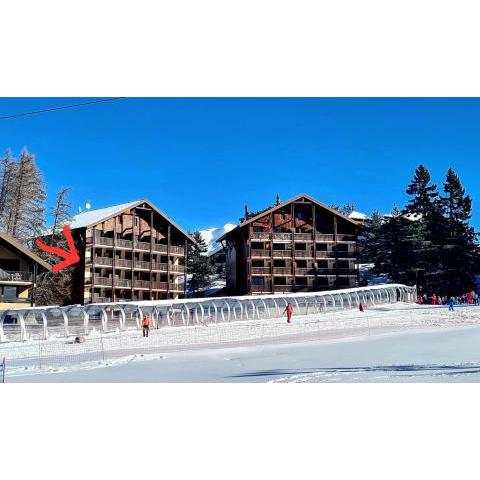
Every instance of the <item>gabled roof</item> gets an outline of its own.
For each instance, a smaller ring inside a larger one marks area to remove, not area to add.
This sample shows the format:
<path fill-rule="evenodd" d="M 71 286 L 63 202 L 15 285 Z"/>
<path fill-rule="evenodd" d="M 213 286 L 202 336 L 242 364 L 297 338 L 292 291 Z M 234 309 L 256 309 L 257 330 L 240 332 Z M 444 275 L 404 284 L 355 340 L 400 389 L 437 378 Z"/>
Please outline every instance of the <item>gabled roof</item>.
<path fill-rule="evenodd" d="M 302 198 L 304 198 L 326 210 L 343 219 L 357 226 L 359 226 L 357 222 L 334 209 L 306 194 L 302 193 L 286 201 L 272 207 L 245 221 L 238 225 L 237 227 L 226 233 L 221 237 L 217 239 L 217 243 L 223 240 L 233 232 L 271 213 L 272 212 L 284 207 L 285 206 Z"/>
<path fill-rule="evenodd" d="M 21 255 L 28 258 L 39 265 L 42 268 L 48 271 L 52 271 L 52 266 L 45 261 L 11 236 L 3 232 L 0 232 L 0 242 L 8 244 L 7 248 L 14 250 Z"/>
<path fill-rule="evenodd" d="M 74 216 L 69 224 L 71 229 L 88 228 L 95 226 L 97 224 L 105 221 L 129 210 L 143 203 L 147 203 L 149 205 L 161 216 L 169 222 L 192 242 L 195 243 L 195 240 L 181 227 L 149 201 L 145 199 L 135 201 L 117 205 L 83 212 Z"/>

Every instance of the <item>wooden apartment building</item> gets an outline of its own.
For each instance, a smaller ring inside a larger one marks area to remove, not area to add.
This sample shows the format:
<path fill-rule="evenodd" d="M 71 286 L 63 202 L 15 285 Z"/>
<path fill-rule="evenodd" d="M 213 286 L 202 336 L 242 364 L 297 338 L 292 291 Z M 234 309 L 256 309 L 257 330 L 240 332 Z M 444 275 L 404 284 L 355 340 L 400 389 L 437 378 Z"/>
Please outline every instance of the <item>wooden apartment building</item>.
<path fill-rule="evenodd" d="M 236 295 L 312 291 L 356 286 L 358 281 L 357 258 L 357 237 L 359 226 L 357 222 L 305 194 L 301 194 L 289 200 L 266 210 L 251 218 L 245 219 L 235 228 L 217 240 L 222 243 L 226 253 L 226 288 L 229 294 Z"/>
<path fill-rule="evenodd" d="M 70 225 L 81 260 L 75 267 L 73 273 L 74 293 L 72 302 L 81 304 L 118 301 L 173 299 L 186 297 L 186 272 L 187 242 L 194 242 L 192 237 L 146 199 L 96 210 L 88 210 L 75 216 Z"/>

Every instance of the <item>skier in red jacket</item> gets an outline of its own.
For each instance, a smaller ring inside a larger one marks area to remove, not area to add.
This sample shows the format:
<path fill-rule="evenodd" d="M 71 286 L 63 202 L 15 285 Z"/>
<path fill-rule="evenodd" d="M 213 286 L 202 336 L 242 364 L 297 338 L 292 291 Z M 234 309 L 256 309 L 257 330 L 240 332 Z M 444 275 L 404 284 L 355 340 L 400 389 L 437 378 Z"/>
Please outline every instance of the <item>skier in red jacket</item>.
<path fill-rule="evenodd" d="M 149 335 L 149 331 L 151 327 L 151 322 L 150 318 L 146 315 L 145 315 L 142 322 L 143 334 L 144 337 L 148 337 Z"/>
<path fill-rule="evenodd" d="M 291 304 L 289 303 L 288 303 L 283 313 L 286 313 L 287 315 L 287 323 L 291 323 L 291 319 L 293 311 L 293 308 Z"/>

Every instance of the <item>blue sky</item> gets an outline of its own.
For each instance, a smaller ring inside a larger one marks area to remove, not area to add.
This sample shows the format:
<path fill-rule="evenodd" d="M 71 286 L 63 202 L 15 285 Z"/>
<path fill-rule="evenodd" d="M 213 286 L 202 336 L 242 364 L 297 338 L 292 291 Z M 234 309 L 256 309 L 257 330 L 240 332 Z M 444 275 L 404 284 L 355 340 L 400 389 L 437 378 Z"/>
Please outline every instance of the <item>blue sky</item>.
<path fill-rule="evenodd" d="M 354 203 L 357 210 L 369 213 L 373 210 L 390 211 L 393 203 L 403 205 L 406 199 L 405 189 L 418 163 L 425 163 L 438 185 L 442 182 L 449 166 L 455 169 L 474 201 L 474 225 L 480 228 L 480 183 L 477 179 L 480 168 L 480 99 L 303 99 L 299 98 L 175 99 L 128 98 L 124 100 L 0 121 L 0 150 L 11 148 L 16 155 L 24 146 L 37 155 L 38 164 L 44 174 L 50 200 L 61 186 L 72 186 L 71 198 L 77 208 L 90 199 L 93 209 L 146 197 L 186 229 L 205 228 L 238 221 L 246 202 L 251 209 L 260 209 L 272 203 L 277 192 L 283 200 L 304 191 L 326 203 Z M 0 116 L 90 100 L 67 98 L 2 98 L 0 102 Z"/>

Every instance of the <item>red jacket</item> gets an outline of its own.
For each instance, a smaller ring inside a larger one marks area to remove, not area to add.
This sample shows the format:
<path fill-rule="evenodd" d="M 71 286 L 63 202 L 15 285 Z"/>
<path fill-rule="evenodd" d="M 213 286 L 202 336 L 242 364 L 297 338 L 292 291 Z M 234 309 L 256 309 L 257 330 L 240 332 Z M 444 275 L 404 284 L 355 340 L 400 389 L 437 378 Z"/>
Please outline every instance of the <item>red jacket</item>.
<path fill-rule="evenodd" d="M 151 321 L 150 318 L 145 316 L 142 322 L 142 326 L 145 327 L 149 327 L 150 329 L 151 325 Z"/>

